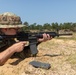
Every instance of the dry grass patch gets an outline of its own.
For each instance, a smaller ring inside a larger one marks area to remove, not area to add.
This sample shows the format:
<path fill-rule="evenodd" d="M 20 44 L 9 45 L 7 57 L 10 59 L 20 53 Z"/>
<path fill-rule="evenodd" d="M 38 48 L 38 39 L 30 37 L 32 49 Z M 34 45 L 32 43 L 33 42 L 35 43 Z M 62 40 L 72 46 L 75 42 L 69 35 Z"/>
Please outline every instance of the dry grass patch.
<path fill-rule="evenodd" d="M 72 65 L 76 64 L 76 54 L 72 54 L 68 57 L 67 61 L 71 63 Z"/>
<path fill-rule="evenodd" d="M 55 38 L 51 40 L 46 42 L 41 43 L 38 47 L 38 52 L 39 50 L 37 57 L 30 57 L 25 59 L 21 61 L 17 64 L 16 65 L 12 65 L 9 63 L 12 63 L 16 61 L 16 59 L 12 59 L 7 61 L 5 65 L 1 66 L 0 67 L 0 75 L 76 75 L 76 40 L 64 39 L 57 39 Z M 29 66 L 29 62 L 33 61 L 34 60 L 35 60 L 51 64 L 51 68 L 48 70 L 47 70 L 40 68 L 36 68 L 30 65 Z M 47 55 L 48 54 L 50 55 Z"/>

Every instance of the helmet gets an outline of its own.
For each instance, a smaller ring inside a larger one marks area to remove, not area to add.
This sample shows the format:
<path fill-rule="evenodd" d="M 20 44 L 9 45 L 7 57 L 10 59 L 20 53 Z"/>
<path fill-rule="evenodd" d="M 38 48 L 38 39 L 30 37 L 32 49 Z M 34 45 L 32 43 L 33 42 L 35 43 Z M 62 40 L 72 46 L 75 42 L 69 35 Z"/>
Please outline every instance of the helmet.
<path fill-rule="evenodd" d="M 9 12 L 4 12 L 6 13 L 0 14 L 0 28 L 20 28 L 25 26 L 26 25 L 22 25 L 22 22 L 20 17 L 14 14 Z"/>

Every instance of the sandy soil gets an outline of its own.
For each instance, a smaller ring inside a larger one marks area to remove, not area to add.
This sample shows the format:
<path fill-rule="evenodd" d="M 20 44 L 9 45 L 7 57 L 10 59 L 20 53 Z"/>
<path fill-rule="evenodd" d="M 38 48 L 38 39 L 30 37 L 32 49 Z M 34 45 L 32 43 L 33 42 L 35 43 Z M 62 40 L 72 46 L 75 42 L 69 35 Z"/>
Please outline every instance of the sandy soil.
<path fill-rule="evenodd" d="M 75 55 L 73 59 L 74 59 L 76 60 L 76 41 L 74 40 L 68 40 L 56 39 L 52 39 L 52 40 L 45 42 L 41 43 L 38 47 L 39 52 L 38 53 L 37 57 L 30 57 L 23 60 L 18 59 L 14 58 L 15 59 L 10 59 L 4 64 L 6 65 L 0 66 L 0 75 L 76 75 L 76 61 L 70 62 L 72 61 L 68 59 L 71 58 L 69 57 Z M 33 61 L 34 60 L 42 62 L 49 63 L 51 66 L 51 68 L 47 70 L 45 69 L 40 68 L 36 68 L 29 64 L 29 62 Z M 51 56 L 49 56 L 45 54 L 49 54 Z"/>

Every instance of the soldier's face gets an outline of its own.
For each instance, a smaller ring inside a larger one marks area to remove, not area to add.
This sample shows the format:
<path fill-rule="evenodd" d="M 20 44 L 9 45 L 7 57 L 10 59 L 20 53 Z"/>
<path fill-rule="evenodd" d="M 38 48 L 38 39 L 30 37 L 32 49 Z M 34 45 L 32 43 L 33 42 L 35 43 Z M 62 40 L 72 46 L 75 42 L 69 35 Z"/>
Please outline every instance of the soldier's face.
<path fill-rule="evenodd" d="M 20 28 L 5 28 L 1 30 L 3 31 L 2 32 L 7 35 L 16 35 L 19 29 Z"/>

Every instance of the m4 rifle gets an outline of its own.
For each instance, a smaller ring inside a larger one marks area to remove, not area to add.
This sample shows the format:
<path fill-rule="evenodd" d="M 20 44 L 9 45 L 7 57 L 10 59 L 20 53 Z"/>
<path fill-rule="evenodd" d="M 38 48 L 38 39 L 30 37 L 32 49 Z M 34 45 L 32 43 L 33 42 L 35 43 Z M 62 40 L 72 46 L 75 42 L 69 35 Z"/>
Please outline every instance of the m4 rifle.
<path fill-rule="evenodd" d="M 30 33 L 20 32 L 16 35 L 0 35 L 0 40 L 3 40 L 8 39 L 8 40 L 12 38 L 16 38 L 20 41 L 29 41 L 29 45 L 32 55 L 32 56 L 36 56 L 37 52 L 38 53 L 37 46 L 38 40 L 37 42 L 38 38 L 43 38 L 43 35 L 41 34 L 45 33 L 48 34 L 53 38 L 57 36 L 58 37 L 64 35 L 73 35 L 71 33 L 69 34 L 59 34 L 55 32 L 44 32 L 34 33 Z"/>

